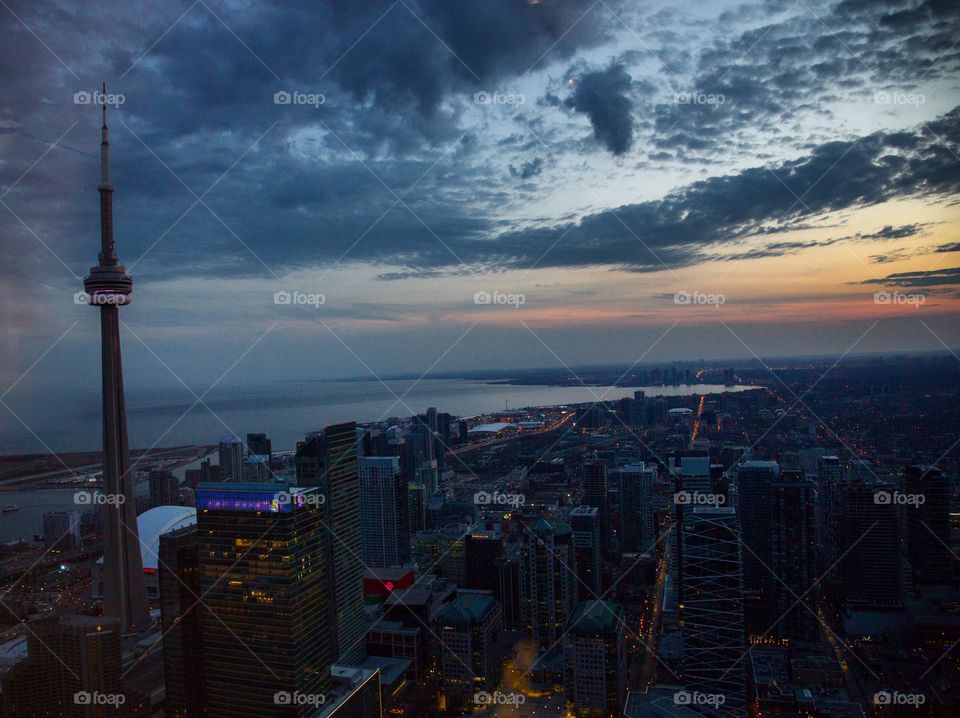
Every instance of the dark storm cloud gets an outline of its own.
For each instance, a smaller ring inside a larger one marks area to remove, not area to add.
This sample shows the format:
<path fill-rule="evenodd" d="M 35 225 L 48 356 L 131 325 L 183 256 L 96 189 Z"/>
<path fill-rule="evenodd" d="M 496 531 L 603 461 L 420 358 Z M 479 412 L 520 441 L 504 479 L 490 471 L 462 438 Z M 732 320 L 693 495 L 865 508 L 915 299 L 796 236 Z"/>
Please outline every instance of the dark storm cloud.
<path fill-rule="evenodd" d="M 517 190 L 547 183 L 553 157 L 539 157 L 541 146 L 525 132 L 491 149 L 481 131 L 465 130 L 456 98 L 469 102 L 475 90 L 506 91 L 521 72 L 603 42 L 610 25 L 603 6 L 584 1 L 452 3 L 440 0 L 401 4 L 370 0 L 356 3 L 302 2 L 244 7 L 196 5 L 175 25 L 179 13 L 158 5 L 139 11 L 88 5 L 81 14 L 50 3 L 10 5 L 79 76 L 76 80 L 36 38 L 12 20 L 0 27 L 0 65 L 12 99 L 0 112 L 4 182 L 8 187 L 76 120 L 80 124 L 5 199 L 30 230 L 3 209 L 2 253 L 20 264 L 48 261 L 54 253 L 78 276 L 89 266 L 90 248 L 75 238 L 96 236 L 96 111 L 71 103 L 74 91 L 93 88 L 101 76 L 116 77 L 127 103 L 111 112 L 118 225 L 125 261 L 137 263 L 138 276 L 257 274 L 344 261 L 390 265 L 390 278 L 542 266 L 609 266 L 628 271 L 655 271 L 712 259 L 714 246 L 760 234 L 801 229 L 806 217 L 904 196 L 937 195 L 957 190 L 957 163 L 948 149 L 922 130 L 872 134 L 860 140 L 811 144 L 800 158 L 704 179 L 654 200 L 591 214 L 574 223 L 561 214 L 530 229 L 503 218 L 495 211 L 517 200 Z M 731 96 L 723 107 L 689 104 L 683 117 L 647 117 L 635 102 L 653 87 L 627 73 L 625 59 L 579 76 L 568 98 L 539 104 L 544 111 L 580 113 L 591 121 L 597 139 L 615 155 L 637 145 L 640 129 L 680 120 L 674 129 L 664 125 L 658 155 L 705 167 L 736 125 L 761 131 L 781 109 L 809 105 L 810 77 L 795 64 L 811 53 L 820 83 L 841 79 L 849 67 L 833 66 L 844 57 L 819 27 L 806 38 L 786 22 L 764 37 L 765 26 L 731 34 L 735 40 L 695 56 L 685 48 L 670 51 L 674 71 L 720 72 Z M 930 10 L 926 24 L 904 18 L 914 51 L 869 25 L 866 18 L 887 11 L 849 4 L 842 11 L 856 18 L 854 34 L 879 33 L 886 63 L 937 50 L 942 56 L 930 78 L 952 68 L 952 51 L 942 43 L 954 16 Z M 324 93 L 326 101 L 317 107 L 273 104 L 276 90 Z M 957 114 L 928 125 L 957 151 Z M 490 149 L 514 152 L 514 165 L 476 159 Z M 803 249 L 785 242 L 751 251 L 769 255 Z M 556 129 L 557 146 L 569 148 L 577 141 Z M 740 63 L 732 62 L 750 41 L 758 48 Z"/>
<path fill-rule="evenodd" d="M 875 284 L 913 288 L 924 287 L 940 287 L 960 285 L 960 267 L 922 271 L 904 272 L 891 274 L 884 278 L 878 278 L 866 280 L 860 284 Z"/>
<path fill-rule="evenodd" d="M 939 245 L 938 245 L 934 251 L 936 253 L 941 253 L 960 252 L 960 242 L 951 242 Z"/>
<path fill-rule="evenodd" d="M 634 128 L 632 114 L 633 106 L 629 96 L 631 82 L 631 78 L 622 65 L 613 65 L 603 70 L 586 73 L 577 79 L 572 96 L 565 103 L 576 111 L 587 115 L 593 128 L 595 137 L 616 155 L 621 155 L 628 151 L 632 145 Z"/>
<path fill-rule="evenodd" d="M 745 149 L 762 149 L 763 138 L 774 137 L 799 144 L 809 136 L 810 123 L 835 122 L 831 109 L 839 100 L 869 103 L 889 101 L 891 92 L 918 93 L 915 83 L 955 77 L 960 69 L 960 48 L 954 41 L 960 34 L 960 4 L 953 1 L 904 2 L 843 2 L 823 11 L 796 5 L 784 19 L 782 6 L 767 8 L 768 24 L 751 23 L 750 30 L 737 29 L 738 18 L 711 44 L 678 66 L 676 48 L 666 46 L 657 53 L 678 101 L 656 102 L 642 122 L 653 130 L 650 140 L 657 149 L 692 149 L 719 153 Z M 721 22 L 730 21 L 730 16 L 721 16 Z"/>
<path fill-rule="evenodd" d="M 519 230 L 502 234 L 495 241 L 474 243 L 463 253 L 514 268 L 607 265 L 626 271 L 656 271 L 706 261 L 710 247 L 756 235 L 756 226 L 809 220 L 826 213 L 873 205 L 897 197 L 935 197 L 960 192 L 960 167 L 954 154 L 960 145 L 960 107 L 940 119 L 927 124 L 935 136 L 921 128 L 911 131 L 872 134 L 850 142 L 830 142 L 817 147 L 808 156 L 771 167 L 754 167 L 730 176 L 713 177 L 672 192 L 660 200 L 624 206 L 590 215 L 577 222 L 550 229 Z M 915 235 L 923 225 L 917 224 L 885 228 L 869 235 L 859 234 L 827 241 L 899 238 Z M 804 248 L 796 243 L 774 243 L 752 256 L 767 256 Z M 933 136 L 943 138 L 949 148 Z"/>

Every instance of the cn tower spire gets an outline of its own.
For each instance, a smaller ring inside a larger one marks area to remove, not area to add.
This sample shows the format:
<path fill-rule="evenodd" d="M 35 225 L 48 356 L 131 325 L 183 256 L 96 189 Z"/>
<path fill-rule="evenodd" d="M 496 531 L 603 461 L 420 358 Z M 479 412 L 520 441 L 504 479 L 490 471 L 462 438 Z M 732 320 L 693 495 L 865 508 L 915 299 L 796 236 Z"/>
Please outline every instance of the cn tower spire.
<path fill-rule="evenodd" d="M 99 257 L 101 266 L 114 266 L 119 264 L 115 249 L 113 230 L 113 222 L 112 199 L 113 188 L 110 183 L 109 160 L 109 132 L 107 122 L 107 95 L 104 81 L 101 94 L 102 108 L 101 147 L 100 157 L 101 161 L 101 179 L 98 189 L 100 196 L 101 218 L 101 251 Z"/>
<path fill-rule="evenodd" d="M 104 83 L 100 100 L 102 104 L 100 201 L 101 243 L 97 266 L 92 267 L 84 282 L 88 303 L 100 310 L 101 336 L 103 434 L 103 502 L 96 508 L 103 511 L 104 525 L 103 559 L 104 563 L 103 615 L 118 617 L 124 633 L 139 633 L 149 627 L 149 615 L 134 498 L 134 481 L 130 469 L 119 326 L 119 308 L 129 303 L 133 282 L 119 262 L 114 242 L 112 197 L 114 189 L 110 183 L 106 88 Z"/>

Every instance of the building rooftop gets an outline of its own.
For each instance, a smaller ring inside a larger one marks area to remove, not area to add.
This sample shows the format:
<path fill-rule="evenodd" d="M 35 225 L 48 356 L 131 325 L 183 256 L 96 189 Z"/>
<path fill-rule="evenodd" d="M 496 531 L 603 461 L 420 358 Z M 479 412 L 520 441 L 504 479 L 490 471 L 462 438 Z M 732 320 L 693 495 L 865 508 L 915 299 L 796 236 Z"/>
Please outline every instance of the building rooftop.
<path fill-rule="evenodd" d="M 482 623 L 495 606 L 496 602 L 492 596 L 484 593 L 465 593 L 458 594 L 456 599 L 444 609 L 439 619 L 442 624 L 451 625 L 458 627 L 465 627 Z"/>
<path fill-rule="evenodd" d="M 410 661 L 406 659 L 375 656 L 368 656 L 361 667 L 368 670 L 380 669 L 380 680 L 382 685 L 390 686 L 402 679 L 404 673 L 410 665 Z"/>
<path fill-rule="evenodd" d="M 569 620 L 570 631 L 574 633 L 605 634 L 611 634 L 616 632 L 624 617 L 623 609 L 620 605 L 609 602 L 596 600 L 591 600 L 578 603 Z"/>
<path fill-rule="evenodd" d="M 548 522 L 545 518 L 541 517 L 532 527 L 533 532 L 541 536 L 550 535 L 563 535 L 571 532 L 571 528 L 566 524 L 558 521 Z"/>

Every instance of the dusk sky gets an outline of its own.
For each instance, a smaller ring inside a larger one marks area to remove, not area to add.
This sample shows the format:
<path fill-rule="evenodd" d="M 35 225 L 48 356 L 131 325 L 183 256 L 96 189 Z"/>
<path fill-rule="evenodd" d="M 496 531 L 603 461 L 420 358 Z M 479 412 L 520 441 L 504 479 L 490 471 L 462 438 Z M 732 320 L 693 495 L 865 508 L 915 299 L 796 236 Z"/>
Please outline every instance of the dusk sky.
<path fill-rule="evenodd" d="M 960 5 L 953 0 L 922 2 L 653 3 L 616 0 L 359 0 L 352 2 L 57 3 L 4 1 L 0 10 L 0 195 L 2 382 L 24 401 L 32 389 L 100 382 L 97 313 L 73 300 L 99 249 L 99 107 L 91 93 L 107 82 L 118 253 L 135 281 L 133 304 L 121 313 L 127 384 L 138 386 L 232 382 L 598 363 L 943 349 L 960 346 Z M 489 304 L 474 302 L 479 291 L 497 297 Z"/>

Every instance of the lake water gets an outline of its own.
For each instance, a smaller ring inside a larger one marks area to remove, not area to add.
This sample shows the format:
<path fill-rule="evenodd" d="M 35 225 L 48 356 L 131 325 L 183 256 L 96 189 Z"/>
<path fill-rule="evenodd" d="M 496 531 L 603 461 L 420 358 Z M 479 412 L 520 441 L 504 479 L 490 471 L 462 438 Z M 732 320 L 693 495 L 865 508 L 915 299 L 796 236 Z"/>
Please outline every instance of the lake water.
<path fill-rule="evenodd" d="M 433 407 L 462 417 L 505 409 L 607 400 L 630 396 L 640 387 L 649 396 L 676 396 L 746 390 L 752 387 L 709 385 L 686 385 L 642 387 L 523 386 L 451 379 L 420 380 L 388 380 L 385 385 L 375 381 L 303 381 L 217 387 L 206 396 L 201 406 L 187 390 L 129 391 L 127 401 L 130 445 L 137 448 L 217 443 L 220 437 L 230 433 L 265 432 L 271 439 L 275 450 L 292 449 L 305 434 L 344 420 L 375 421 L 395 416 L 404 417 Z M 98 450 L 101 441 L 100 404 L 96 394 L 90 394 L 70 405 L 63 396 L 54 405 L 41 401 L 13 407 L 33 433 L 7 416 L 0 435 L 0 453 L 36 453 Z M 73 490 L 38 490 L 32 491 L 0 492 L 0 503 L 21 505 L 21 511 L 0 516 L 0 540 L 23 537 L 42 532 L 42 514 L 46 511 L 73 508 Z"/>

